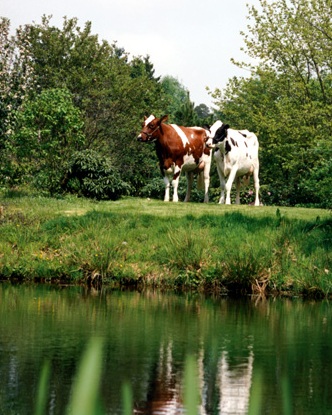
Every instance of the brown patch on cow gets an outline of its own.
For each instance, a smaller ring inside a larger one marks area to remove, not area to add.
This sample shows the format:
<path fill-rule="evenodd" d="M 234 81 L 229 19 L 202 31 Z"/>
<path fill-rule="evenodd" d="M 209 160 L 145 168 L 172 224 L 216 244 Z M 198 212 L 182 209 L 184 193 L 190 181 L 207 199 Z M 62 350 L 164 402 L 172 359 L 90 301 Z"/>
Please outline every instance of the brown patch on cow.
<path fill-rule="evenodd" d="M 204 149 L 204 154 L 206 155 L 210 155 L 211 149 L 210 149 L 206 147 Z"/>
<path fill-rule="evenodd" d="M 167 170 L 173 165 L 173 160 L 170 158 L 168 158 L 164 160 L 163 167 L 166 171 Z"/>
<path fill-rule="evenodd" d="M 185 156 L 191 156 L 197 166 L 191 166 L 191 169 L 201 171 L 209 165 L 200 162 L 203 155 L 211 156 L 211 150 L 205 146 L 208 138 L 206 132 L 203 128 L 195 127 L 185 127 L 165 124 L 166 117 L 158 118 L 153 118 L 149 124 L 145 125 L 147 119 L 145 116 L 141 132 L 138 137 L 138 141 L 145 142 L 155 142 L 157 156 L 159 160 L 159 165 L 162 175 L 169 174 L 171 169 L 175 166 L 180 170 L 173 175 L 173 180 L 177 179 L 181 172 L 184 162 Z"/>

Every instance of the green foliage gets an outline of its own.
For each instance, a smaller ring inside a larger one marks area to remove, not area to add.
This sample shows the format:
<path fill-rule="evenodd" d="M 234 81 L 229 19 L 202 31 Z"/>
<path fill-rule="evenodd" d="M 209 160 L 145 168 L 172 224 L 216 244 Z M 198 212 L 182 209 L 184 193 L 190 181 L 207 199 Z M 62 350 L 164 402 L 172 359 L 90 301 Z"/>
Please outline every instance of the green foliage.
<path fill-rule="evenodd" d="M 31 177 L 35 186 L 48 191 L 52 194 L 57 193 L 60 189 L 60 180 L 67 159 L 71 152 L 79 149 L 84 144 L 83 123 L 79 109 L 73 105 L 71 94 L 66 90 L 58 89 L 49 89 L 23 103 L 22 109 L 18 112 L 16 130 L 12 140 L 12 146 L 16 159 L 16 164 L 24 178 Z"/>
<path fill-rule="evenodd" d="M 165 186 L 164 182 L 161 177 L 152 178 L 140 191 L 140 196 L 142 197 L 146 197 L 163 200 L 162 199 L 165 191 Z"/>
<path fill-rule="evenodd" d="M 87 22 L 82 30 L 79 26 L 77 19 L 64 19 L 62 30 L 50 25 L 50 19 L 44 16 L 40 25 L 32 26 L 28 35 L 34 67 L 35 76 L 41 89 L 59 86 L 69 89 L 73 96 L 75 104 L 79 107 L 84 115 L 86 141 L 96 149 L 109 149 L 116 151 L 119 138 L 123 140 L 132 134 L 138 119 L 147 111 L 153 110 L 161 97 L 158 80 L 153 77 L 153 67 L 148 58 L 136 58 L 130 63 L 126 52 L 115 44 L 111 45 L 105 41 L 99 42 L 98 36 L 91 34 L 91 22 Z"/>
<path fill-rule="evenodd" d="M 190 126 L 194 126 L 198 124 L 198 119 L 197 114 L 194 109 L 194 103 L 190 101 L 190 96 L 188 92 L 187 98 L 175 113 L 174 115 L 174 119 L 175 123 L 179 125 Z"/>
<path fill-rule="evenodd" d="M 241 67 L 250 68 L 252 75 L 248 78 L 232 78 L 224 91 L 216 90 L 214 94 L 219 110 L 223 115 L 223 121 L 228 123 L 234 128 L 247 128 L 257 133 L 260 144 L 260 177 L 261 183 L 269 194 L 269 203 L 281 205 L 314 205 L 324 207 L 331 207 L 330 192 L 326 183 L 332 180 L 329 165 L 332 148 L 330 137 L 332 128 L 330 113 L 332 108 L 332 89 L 331 85 L 332 69 L 330 54 L 332 35 L 330 21 L 330 3 L 326 0 L 292 0 L 288 2 L 278 0 L 270 4 L 266 0 L 262 0 L 260 11 L 253 6 L 248 9 L 252 23 L 248 27 L 248 34 L 243 33 L 248 55 L 260 62 L 259 66 L 242 63 L 236 63 Z"/>
<path fill-rule="evenodd" d="M 24 30 L 21 28 L 17 29 L 16 34 L 15 43 L 10 33 L 10 20 L 0 17 L 0 157 L 1 161 L 0 166 L 0 183 L 6 184 L 11 183 L 16 181 L 16 172 L 12 162 L 13 149 L 11 140 L 15 129 L 17 114 L 22 103 L 27 97 L 31 88 L 34 88 L 34 79 L 32 67 L 28 49 L 25 41 Z"/>
<path fill-rule="evenodd" d="M 2 181 L 14 184 L 20 178 L 30 182 L 30 176 L 36 178 L 37 185 L 56 193 L 60 187 L 59 178 L 61 174 L 53 174 L 51 169 L 39 163 L 40 169 L 36 177 L 37 152 L 45 162 L 45 156 L 52 160 L 61 168 L 62 162 L 54 157 L 45 153 L 53 152 L 56 140 L 59 144 L 63 139 L 65 131 L 68 137 L 68 123 L 61 130 L 61 121 L 54 132 L 56 120 L 60 121 L 59 110 L 55 105 L 47 105 L 52 98 L 49 91 L 67 91 L 82 123 L 81 134 L 84 139 L 82 145 L 74 146 L 72 142 L 66 142 L 66 154 L 62 151 L 62 160 L 66 160 L 75 151 L 83 149 L 92 149 L 102 154 L 106 152 L 113 155 L 114 164 L 121 174 L 123 181 L 129 182 L 135 192 L 147 183 L 153 162 L 151 149 L 146 148 L 139 152 L 135 139 L 143 115 L 160 112 L 165 105 L 166 96 L 161 87 L 159 78 L 154 77 L 154 70 L 149 58 L 136 57 L 129 61 L 127 53 L 115 43 L 111 45 L 104 41 L 100 42 L 97 35 L 91 34 L 91 23 L 87 22 L 83 28 L 79 27 L 77 19 L 64 19 L 62 28 L 52 26 L 50 17 L 43 16 L 40 24 L 24 25 L 13 38 L 9 36 L 9 20 L 2 20 L 0 26 L 1 48 L 0 95 L 1 143 L 0 154 L 3 160 L 0 172 Z M 35 120 L 43 125 L 43 142 L 39 146 L 38 129 L 30 126 L 36 106 L 32 104 L 35 98 L 44 96 L 48 94 L 48 99 L 39 99 L 39 104 L 49 108 L 41 109 L 47 120 Z M 15 141 L 28 143 L 28 150 L 18 155 L 21 160 L 13 160 L 11 147 L 16 146 Z M 52 135 L 51 143 L 47 148 L 45 139 Z M 45 121 L 49 122 L 50 118 L 54 119 L 44 128 Z M 72 118 L 70 127 L 72 130 L 74 121 Z"/>
<path fill-rule="evenodd" d="M 161 80 L 161 86 L 166 95 L 167 99 L 165 109 L 164 107 L 164 112 L 170 116 L 170 121 L 175 122 L 173 118 L 175 114 L 184 103 L 187 102 L 188 98 L 189 91 L 182 85 L 178 79 L 171 76 L 164 76 Z"/>
<path fill-rule="evenodd" d="M 130 192 L 130 186 L 122 180 L 117 168 L 113 166 L 111 160 L 105 156 L 103 156 L 93 150 L 85 150 L 80 152 L 75 152 L 71 157 L 68 163 L 67 171 L 62 182 L 62 186 L 64 190 L 83 196 L 100 200 L 107 199 L 115 200 Z"/>
<path fill-rule="evenodd" d="M 180 125 L 189 126 L 209 124 L 212 124 L 212 115 L 209 109 L 205 104 L 201 104 L 195 107 L 195 104 L 190 99 L 190 93 L 179 81 L 179 80 L 171 76 L 164 76 L 161 81 L 161 86 L 166 96 L 165 107 L 164 112 L 169 115 L 170 122 Z"/>

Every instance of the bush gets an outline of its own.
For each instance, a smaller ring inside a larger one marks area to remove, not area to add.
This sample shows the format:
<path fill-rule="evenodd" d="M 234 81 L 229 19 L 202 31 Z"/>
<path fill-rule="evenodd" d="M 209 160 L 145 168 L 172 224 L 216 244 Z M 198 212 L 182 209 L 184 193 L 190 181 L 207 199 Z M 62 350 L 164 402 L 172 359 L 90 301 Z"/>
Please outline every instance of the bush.
<path fill-rule="evenodd" d="M 78 195 L 99 200 L 117 200 L 123 195 L 129 194 L 130 190 L 130 185 L 122 180 L 118 170 L 113 166 L 109 158 L 100 154 L 93 150 L 85 150 L 74 153 L 68 163 L 68 168 L 62 183 L 62 187 L 65 191 L 78 194 Z"/>

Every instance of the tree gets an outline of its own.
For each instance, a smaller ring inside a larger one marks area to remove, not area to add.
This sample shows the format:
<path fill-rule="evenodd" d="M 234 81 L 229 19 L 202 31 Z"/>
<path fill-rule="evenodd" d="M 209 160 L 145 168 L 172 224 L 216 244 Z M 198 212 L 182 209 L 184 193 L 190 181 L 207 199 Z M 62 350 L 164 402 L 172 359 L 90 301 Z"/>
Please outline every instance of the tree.
<path fill-rule="evenodd" d="M 191 101 L 189 90 L 175 77 L 168 75 L 162 78 L 161 82 L 162 88 L 166 96 L 166 104 L 165 113 L 169 114 L 169 119 L 173 122 L 189 126 L 197 125 L 212 124 L 213 115 L 208 107 L 202 103 L 197 106 Z"/>
<path fill-rule="evenodd" d="M 194 108 L 194 110 L 199 120 L 204 120 L 208 119 L 211 115 L 210 109 L 209 108 L 206 104 L 202 103 L 200 104 Z"/>
<path fill-rule="evenodd" d="M 308 99 L 316 99 L 318 93 L 325 102 L 331 103 L 332 95 L 330 86 L 332 67 L 331 47 L 332 39 L 331 17 L 332 5 L 330 0 L 277 0 L 270 4 L 267 0 L 261 0 L 261 13 L 254 7 L 249 8 L 249 12 L 255 23 L 253 26 L 248 26 L 249 32 L 244 38 L 249 56 L 262 61 L 265 67 L 273 68 L 276 72 L 286 74 L 302 89 Z M 312 80 L 318 80 L 317 86 L 312 86 Z"/>
<path fill-rule="evenodd" d="M 255 23 L 248 27 L 249 33 L 244 35 L 248 56 L 260 62 L 256 67 L 252 64 L 239 63 L 240 66 L 250 68 L 252 72 L 250 78 L 231 79 L 224 91 L 216 90 L 214 96 L 219 109 L 225 115 L 225 120 L 236 128 L 248 128 L 258 133 L 260 142 L 261 180 L 263 191 L 271 193 L 270 202 L 293 205 L 313 203 L 325 206 L 324 198 L 319 181 L 315 183 L 310 177 L 315 173 L 315 177 L 319 177 L 319 173 L 330 174 L 326 164 L 332 154 L 331 137 L 332 127 L 331 117 L 332 109 L 331 62 L 332 32 L 329 24 L 331 8 L 331 3 L 327 0 L 292 0 L 288 1 L 278 0 L 270 4 L 265 0 L 261 0 L 261 10 L 250 7 L 250 17 Z"/>
<path fill-rule="evenodd" d="M 1 161 L 0 168 L 0 181 L 4 180 L 8 181 L 13 174 L 11 161 L 12 157 L 12 150 L 10 146 L 10 141 L 15 128 L 17 111 L 21 108 L 22 103 L 34 85 L 33 69 L 29 57 L 29 50 L 26 43 L 25 34 L 22 28 L 17 29 L 15 39 L 10 34 L 10 21 L 5 18 L 0 18 L 0 157 Z"/>
<path fill-rule="evenodd" d="M 32 99 L 46 91 L 57 89 L 65 90 L 70 93 L 73 105 L 80 112 L 83 123 L 83 136 L 82 149 L 91 149 L 112 155 L 112 159 L 123 175 L 125 181 L 132 180 L 133 189 L 144 184 L 145 170 L 149 170 L 145 164 L 150 162 L 151 149 L 147 148 L 139 152 L 135 138 L 144 115 L 159 111 L 164 105 L 164 94 L 158 78 L 154 77 L 154 70 L 149 58 L 135 57 L 130 61 L 127 53 L 115 43 L 111 45 L 105 41 L 100 42 L 98 36 L 91 34 L 91 23 L 87 22 L 83 28 L 79 28 L 77 19 L 64 19 L 62 28 L 55 27 L 50 24 L 51 17 L 43 16 L 40 24 L 26 25 L 21 28 L 17 35 L 10 38 L 8 34 L 9 20 L 0 27 L 0 36 L 6 40 L 3 52 L 10 51 L 6 60 L 1 55 L 1 96 L 8 101 L 1 101 L 0 107 L 1 126 L 6 125 L 0 133 L 12 131 L 23 126 L 22 121 L 28 122 L 28 118 L 21 117 L 18 124 L 15 115 L 22 112 L 20 106 L 27 98 Z M 9 84 L 8 79 L 13 80 L 26 73 L 28 75 L 20 78 L 19 88 L 13 88 L 14 80 L 11 84 L 12 97 L 16 99 L 15 107 L 6 95 L 5 86 Z M 11 153 L 9 149 L 4 155 L 8 161 Z M 8 125 L 7 120 L 11 120 L 11 131 Z M 5 168 L 1 169 L 5 177 Z M 19 131 L 15 138 L 20 137 Z M 24 54 L 17 51 L 23 50 Z M 9 172 L 12 177 L 14 172 Z"/>
<path fill-rule="evenodd" d="M 168 114 L 171 122 L 174 122 L 174 118 L 175 114 L 180 108 L 183 105 L 187 102 L 188 98 L 189 91 L 184 87 L 178 79 L 169 75 L 165 75 L 161 80 L 161 86 L 166 96 L 166 100 L 165 105 L 163 110 L 164 114 Z"/>
<path fill-rule="evenodd" d="M 71 94 L 65 89 L 45 89 L 38 95 L 25 101 L 17 116 L 17 127 L 12 139 L 12 148 L 16 157 L 16 166 L 22 176 L 27 180 L 31 179 L 36 186 L 56 194 L 60 189 L 60 183 L 67 160 L 71 153 L 80 149 L 84 142 L 83 123 L 80 111 L 73 103 Z"/>

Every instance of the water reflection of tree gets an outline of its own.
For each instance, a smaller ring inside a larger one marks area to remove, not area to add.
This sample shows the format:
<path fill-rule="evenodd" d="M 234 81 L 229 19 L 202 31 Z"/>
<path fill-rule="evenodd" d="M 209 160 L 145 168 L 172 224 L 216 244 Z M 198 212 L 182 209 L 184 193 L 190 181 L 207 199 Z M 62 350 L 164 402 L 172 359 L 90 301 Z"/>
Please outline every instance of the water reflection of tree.
<path fill-rule="evenodd" d="M 196 357 L 200 402 L 199 415 L 216 414 L 246 414 L 248 410 L 254 358 L 252 350 L 248 350 L 248 354 L 237 362 L 232 359 L 227 351 L 212 354 L 202 346 Z M 150 415 L 163 414 L 172 415 L 184 413 L 183 396 L 183 366 L 178 363 L 174 357 L 172 341 L 161 345 L 158 358 L 151 367 L 147 393 L 145 402 L 141 402 L 136 405 L 135 412 Z"/>

